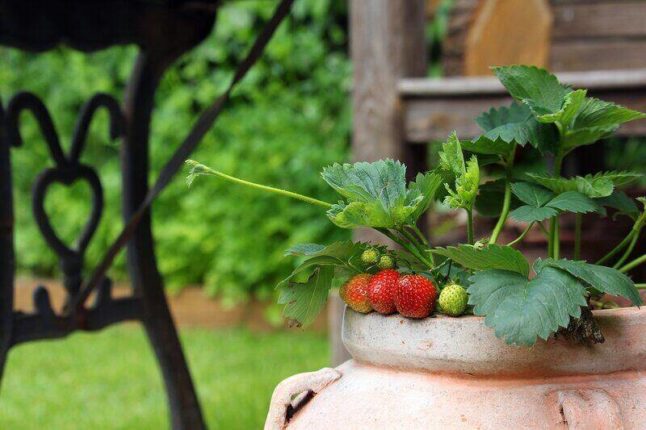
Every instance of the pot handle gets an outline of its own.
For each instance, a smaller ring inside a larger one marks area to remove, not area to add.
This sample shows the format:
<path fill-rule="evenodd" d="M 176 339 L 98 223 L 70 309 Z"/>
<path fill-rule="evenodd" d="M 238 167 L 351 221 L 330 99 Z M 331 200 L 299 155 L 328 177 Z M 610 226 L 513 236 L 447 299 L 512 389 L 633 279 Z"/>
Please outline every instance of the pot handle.
<path fill-rule="evenodd" d="M 606 391 L 599 389 L 584 389 L 578 390 L 559 391 L 558 396 L 560 410 L 563 420 L 567 425 L 568 430 L 623 430 L 624 427 L 620 409 L 616 402 Z"/>
<path fill-rule="evenodd" d="M 330 368 L 324 368 L 315 372 L 302 373 L 290 377 L 278 384 L 273 393 L 268 414 L 264 428 L 266 430 L 281 430 L 285 429 L 291 417 L 317 394 L 329 385 L 339 379 L 342 375 L 338 370 Z"/>

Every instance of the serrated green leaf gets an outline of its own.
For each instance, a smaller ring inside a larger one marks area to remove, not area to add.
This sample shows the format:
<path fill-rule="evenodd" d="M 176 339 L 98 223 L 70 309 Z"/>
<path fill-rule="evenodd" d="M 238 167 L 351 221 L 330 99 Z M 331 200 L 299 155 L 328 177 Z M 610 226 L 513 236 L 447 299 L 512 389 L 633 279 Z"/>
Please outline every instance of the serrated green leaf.
<path fill-rule="evenodd" d="M 567 327 L 571 317 L 580 317 L 581 307 L 587 305 L 585 297 L 586 290 L 577 279 L 558 269 L 547 267 L 538 273 L 534 279 L 530 280 L 520 274 L 503 270 L 487 270 L 475 273 L 470 279 L 472 285 L 468 288 L 469 296 L 469 304 L 474 305 L 474 315 L 486 316 L 485 324 L 494 329 L 497 336 L 510 344 L 532 346 L 538 337 L 546 339 L 561 327 Z"/>
<path fill-rule="evenodd" d="M 429 171 L 424 174 L 419 173 L 414 181 L 409 184 L 409 191 L 407 197 L 410 201 L 416 201 L 420 196 L 420 199 L 411 215 L 411 223 L 414 223 L 429 207 L 434 200 L 443 182 L 442 176 L 433 171 Z"/>
<path fill-rule="evenodd" d="M 562 107 L 559 111 L 552 113 L 545 114 L 537 116 L 537 120 L 542 123 L 559 123 L 565 126 L 569 125 L 583 104 L 586 98 L 587 91 L 580 88 L 579 90 L 573 91 L 565 95 Z"/>
<path fill-rule="evenodd" d="M 624 214 L 632 217 L 639 214 L 639 209 L 636 204 L 634 200 L 629 197 L 625 192 L 615 190 L 610 196 L 594 199 L 597 203 L 603 206 L 610 207 L 617 210 L 619 214 Z"/>
<path fill-rule="evenodd" d="M 554 193 L 543 187 L 538 185 L 525 182 L 518 182 L 511 184 L 512 192 L 523 202 L 531 206 L 539 207 L 543 206 L 554 197 Z"/>
<path fill-rule="evenodd" d="M 531 66 L 514 65 L 512 66 L 494 67 L 494 72 L 500 81 L 505 87 L 513 98 L 521 101 L 525 104 L 537 115 L 553 114 L 559 112 L 563 107 L 565 96 L 573 90 L 560 84 L 557 78 L 546 70 Z"/>
<path fill-rule="evenodd" d="M 436 248 L 432 250 L 433 253 L 447 257 L 464 267 L 468 269 L 475 270 L 500 269 L 517 273 L 527 276 L 529 272 L 529 265 L 522 253 L 512 247 L 493 244 L 489 244 L 488 246 L 481 248 L 476 247 L 472 245 L 460 245 L 456 247 Z"/>
<path fill-rule="evenodd" d="M 530 223 L 531 222 L 539 222 L 553 217 L 558 215 L 559 211 L 553 208 L 544 206 L 545 207 L 537 207 L 528 205 L 524 205 L 517 208 L 510 212 L 509 216 L 517 221 Z"/>
<path fill-rule="evenodd" d="M 385 211 L 400 204 L 405 200 L 406 190 L 406 183 L 405 178 L 406 168 L 401 162 L 388 159 L 370 163 L 366 162 L 360 162 L 352 164 L 340 164 L 336 163 L 323 169 L 322 176 L 327 183 L 341 195 L 351 201 L 370 203 L 378 201 L 382 204 Z"/>
<path fill-rule="evenodd" d="M 577 191 L 591 198 L 605 197 L 611 195 L 615 187 L 625 185 L 641 177 L 641 174 L 633 172 L 601 172 L 593 175 L 579 176 L 568 178 L 554 177 L 535 174 L 528 174 L 534 181 L 541 185 L 558 194 L 568 191 Z"/>
<path fill-rule="evenodd" d="M 548 267 L 552 267 L 566 271 L 571 275 L 599 291 L 613 295 L 624 297 L 630 300 L 633 304 L 638 306 L 642 304 L 642 300 L 636 287 L 629 277 L 615 269 L 609 267 L 587 263 L 584 261 L 575 261 L 562 259 L 558 260 L 551 259 L 539 260 L 535 262 L 534 266 L 537 271 L 541 271 Z"/>
<path fill-rule="evenodd" d="M 566 153 L 577 147 L 590 144 L 610 135 L 622 124 L 631 121 L 639 119 L 646 118 L 646 115 L 640 112 L 629 109 L 619 105 L 594 98 L 586 98 L 575 118 L 563 137 L 562 145 L 565 153 Z"/>
<path fill-rule="evenodd" d="M 405 176 L 406 168 L 401 162 L 390 160 L 382 160 L 372 163 L 361 162 L 352 164 L 335 164 L 324 169 L 322 175 L 325 181 L 348 200 L 333 205 L 326 213 L 333 223 L 342 228 L 352 228 L 364 226 L 379 228 L 390 228 L 415 223 L 418 215 L 427 209 L 440 185 L 441 177 L 436 177 L 433 172 L 418 177 L 419 182 L 411 182 L 411 188 L 407 190 Z"/>
<path fill-rule="evenodd" d="M 542 150 L 550 147 L 558 137 L 553 126 L 540 124 L 526 105 L 519 104 L 514 102 L 508 107 L 493 108 L 477 117 L 476 121 L 486 134 L 475 139 L 469 144 L 462 146 L 467 150 L 478 153 L 508 155 L 513 147 L 513 141 L 524 147 L 528 142 L 534 147 Z"/>
<path fill-rule="evenodd" d="M 484 135 L 482 135 L 470 141 L 461 141 L 462 150 L 478 154 L 487 155 L 508 155 L 511 151 L 513 147 L 513 143 L 506 142 L 501 138 L 492 139 Z"/>
<path fill-rule="evenodd" d="M 646 114 L 609 102 L 590 97 L 586 98 L 574 121 L 572 128 L 575 129 L 584 128 L 617 126 L 630 121 L 646 118 Z"/>
<path fill-rule="evenodd" d="M 462 151 L 461 144 L 455 132 L 454 132 L 448 137 L 447 141 L 442 144 L 442 150 L 439 154 L 441 168 L 452 173 L 456 177 L 458 177 L 465 173 L 466 168 Z"/>
<path fill-rule="evenodd" d="M 327 300 L 329 291 L 331 287 L 334 274 L 334 266 L 318 266 L 311 274 L 306 283 L 290 283 L 280 289 L 280 293 L 278 303 L 285 305 L 283 313 L 285 317 L 296 322 L 300 325 L 308 325 L 313 321 L 323 308 Z"/>
<path fill-rule="evenodd" d="M 456 177 L 454 190 L 450 188 L 448 184 L 444 184 L 448 194 L 445 200 L 446 204 L 453 208 L 462 208 L 471 210 L 478 192 L 479 181 L 480 179 L 478 162 L 476 157 L 472 156 L 466 164 L 466 169 L 464 173 Z"/>
<path fill-rule="evenodd" d="M 546 206 L 557 209 L 560 211 L 565 211 L 575 213 L 602 212 L 603 208 L 592 199 L 581 193 L 576 191 L 568 191 L 558 195 L 547 203 Z"/>

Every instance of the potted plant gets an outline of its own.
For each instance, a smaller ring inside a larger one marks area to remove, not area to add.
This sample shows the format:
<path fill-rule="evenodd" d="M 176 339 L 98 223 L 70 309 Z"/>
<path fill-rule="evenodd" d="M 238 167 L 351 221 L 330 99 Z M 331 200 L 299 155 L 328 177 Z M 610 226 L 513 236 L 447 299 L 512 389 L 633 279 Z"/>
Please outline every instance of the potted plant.
<path fill-rule="evenodd" d="M 285 316 L 298 325 L 310 323 L 326 302 L 330 288 L 337 285 L 347 306 L 343 329 L 343 341 L 354 359 L 337 368 L 293 376 L 276 387 L 266 428 L 519 428 L 643 428 L 646 422 L 646 311 L 636 308 L 615 309 L 607 296 L 621 296 L 637 307 L 643 303 L 638 290 L 645 284 L 635 284 L 627 274 L 646 260 L 646 255 L 630 260 L 646 220 L 646 198 L 630 199 L 620 188 L 641 176 L 633 172 L 609 172 L 565 178 L 561 176 L 562 161 L 575 149 L 611 135 L 624 122 L 645 118 L 644 114 L 587 96 L 585 89 L 573 90 L 545 70 L 527 66 L 494 67 L 494 72 L 515 100 L 510 106 L 491 109 L 476 119 L 484 134 L 473 140 L 461 140 L 453 133 L 442 146 L 439 166 L 406 184 L 404 164 L 391 160 L 332 165 L 324 169 L 321 177 L 341 195 L 335 204 L 231 177 L 192 161 L 189 182 L 199 175 L 212 175 L 321 206 L 336 226 L 351 229 L 368 226 L 384 234 L 396 247 L 349 241 L 326 245 L 308 244 L 293 246 L 286 254 L 300 258 L 300 263 L 289 277 L 278 285 Z M 628 235 L 598 262 L 580 261 L 582 217 L 584 213 L 631 217 L 634 226 Z M 446 247 L 432 246 L 417 227 L 417 220 L 436 200 L 467 214 L 467 243 Z M 562 258 L 558 218 L 564 213 L 575 213 L 577 218 L 573 260 Z M 541 230 L 547 238 L 546 257 L 530 262 L 517 248 L 531 229 Z M 488 237 L 474 237 L 473 214 L 479 205 L 497 209 L 498 221 Z M 499 243 L 500 234 L 509 219 L 527 223 L 523 233 L 509 243 Z M 521 151 L 544 160 L 540 165 L 525 166 L 518 160 Z"/>

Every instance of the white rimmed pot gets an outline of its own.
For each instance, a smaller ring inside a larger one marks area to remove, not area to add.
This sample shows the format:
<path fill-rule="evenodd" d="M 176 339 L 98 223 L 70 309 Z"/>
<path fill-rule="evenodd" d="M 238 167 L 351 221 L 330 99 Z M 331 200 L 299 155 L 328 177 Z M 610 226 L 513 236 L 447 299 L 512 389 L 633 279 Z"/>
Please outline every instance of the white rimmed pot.
<path fill-rule="evenodd" d="M 483 318 L 471 316 L 456 318 L 441 316 L 419 320 L 410 320 L 397 315 L 385 317 L 375 313 L 365 315 L 346 309 L 343 327 L 343 342 L 353 358 L 337 368 L 293 376 L 280 383 L 274 392 L 265 428 L 270 429 L 483 429 L 611 429 L 646 430 L 646 308 L 624 308 L 593 312 L 605 336 L 605 343 L 592 346 L 574 345 L 563 339 L 540 341 L 531 348 L 509 346 L 495 336 L 492 329 L 485 326 Z"/>

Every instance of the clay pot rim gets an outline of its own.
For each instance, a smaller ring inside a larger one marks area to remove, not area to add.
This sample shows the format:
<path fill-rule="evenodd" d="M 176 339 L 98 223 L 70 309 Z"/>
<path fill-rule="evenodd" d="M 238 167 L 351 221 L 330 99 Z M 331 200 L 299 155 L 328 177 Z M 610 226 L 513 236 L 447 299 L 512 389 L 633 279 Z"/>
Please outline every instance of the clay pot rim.
<path fill-rule="evenodd" d="M 531 347 L 512 346 L 497 338 L 493 329 L 485 325 L 484 317 L 475 316 L 451 317 L 443 315 L 419 320 L 408 319 L 398 315 L 384 316 L 376 313 L 360 314 L 346 307 L 342 332 L 343 343 L 354 359 L 360 362 L 381 366 L 444 373 L 462 373 L 476 375 L 552 376 L 606 373 L 646 369 L 646 306 L 592 311 L 606 339 L 605 343 L 592 346 L 575 345 L 562 338 L 544 341 L 540 339 Z"/>

